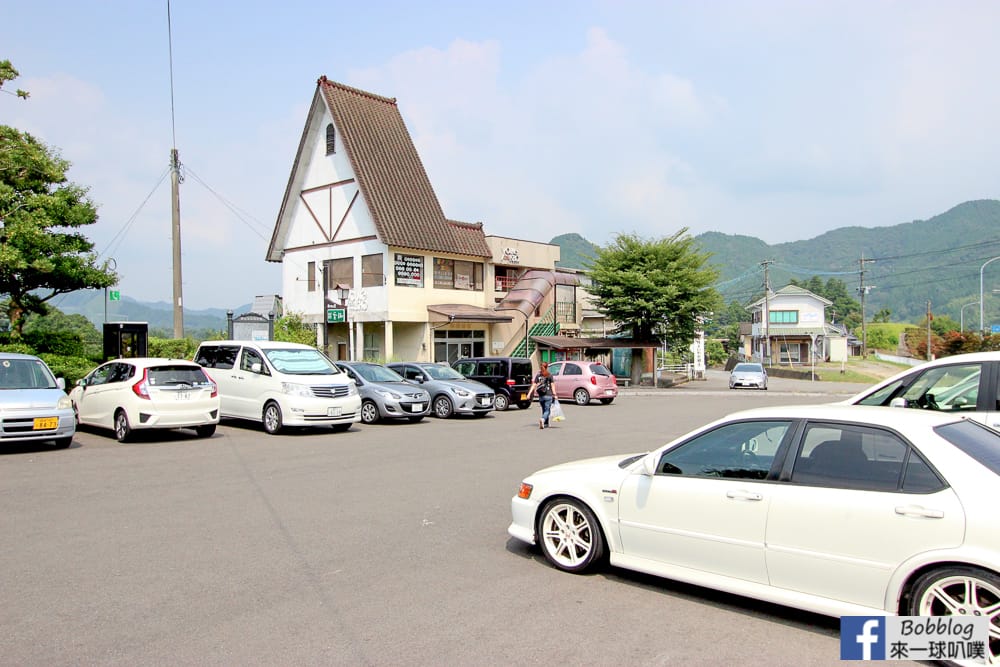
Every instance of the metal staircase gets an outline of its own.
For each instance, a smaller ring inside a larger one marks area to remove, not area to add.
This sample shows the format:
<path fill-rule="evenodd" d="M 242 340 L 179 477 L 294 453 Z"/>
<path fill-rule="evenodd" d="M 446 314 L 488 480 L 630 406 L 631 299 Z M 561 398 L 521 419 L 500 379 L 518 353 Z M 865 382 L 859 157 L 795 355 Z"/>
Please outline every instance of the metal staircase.
<path fill-rule="evenodd" d="M 554 320 L 554 305 L 540 318 L 540 320 L 530 327 L 528 336 L 522 340 L 510 355 L 516 357 L 530 357 L 536 347 L 530 340 L 531 336 L 550 336 L 557 335 L 559 331 L 559 326 Z"/>

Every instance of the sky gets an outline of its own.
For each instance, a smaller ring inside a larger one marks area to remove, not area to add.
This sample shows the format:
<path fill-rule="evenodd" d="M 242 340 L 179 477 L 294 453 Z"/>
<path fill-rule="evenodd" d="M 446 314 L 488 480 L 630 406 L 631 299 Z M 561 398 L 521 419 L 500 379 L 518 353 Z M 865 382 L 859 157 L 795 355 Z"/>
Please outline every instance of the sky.
<path fill-rule="evenodd" d="M 170 149 L 178 149 L 185 179 L 180 189 L 183 290 L 185 308 L 233 308 L 281 290 L 279 266 L 264 258 L 319 76 L 395 98 L 447 217 L 484 224 L 485 233 L 542 242 L 572 232 L 605 246 L 622 233 L 651 239 L 712 231 L 753 236 L 772 244 L 811 238 L 844 226 L 878 227 L 930 218 L 968 200 L 1000 198 L 1000 56 L 1000 4 L 992 0 L 690 1 L 506 1 L 502 3 L 372 0 L 365 2 L 139 0 L 5 2 L 0 23 L 0 60 L 9 59 L 21 75 L 0 91 L 0 122 L 32 133 L 72 163 L 69 180 L 87 187 L 101 218 L 85 231 L 102 259 L 114 259 L 125 298 L 172 301 Z M 31 92 L 27 102 L 8 94 L 19 88 Z"/>

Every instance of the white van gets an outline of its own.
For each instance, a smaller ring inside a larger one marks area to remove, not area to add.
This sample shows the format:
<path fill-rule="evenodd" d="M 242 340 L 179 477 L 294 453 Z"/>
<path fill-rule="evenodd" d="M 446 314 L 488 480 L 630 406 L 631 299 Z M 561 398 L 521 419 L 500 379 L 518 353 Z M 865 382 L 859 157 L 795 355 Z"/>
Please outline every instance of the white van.
<path fill-rule="evenodd" d="M 338 431 L 348 430 L 352 423 L 359 422 L 361 399 L 355 383 L 316 348 L 298 343 L 270 341 L 203 341 L 195 355 L 195 361 L 205 369 L 219 387 L 221 416 L 260 421 L 269 434 L 275 434 L 284 426 L 331 426 Z"/>

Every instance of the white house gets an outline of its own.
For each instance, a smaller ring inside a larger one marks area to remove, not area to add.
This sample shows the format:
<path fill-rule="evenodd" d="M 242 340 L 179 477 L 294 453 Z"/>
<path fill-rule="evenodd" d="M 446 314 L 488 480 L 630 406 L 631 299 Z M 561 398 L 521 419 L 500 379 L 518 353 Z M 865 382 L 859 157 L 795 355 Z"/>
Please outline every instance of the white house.
<path fill-rule="evenodd" d="M 840 330 L 826 322 L 825 310 L 832 302 L 805 289 L 794 285 L 788 285 L 774 292 L 769 292 L 763 297 L 747 306 L 752 318 L 750 334 L 744 337 L 742 348 L 745 356 L 771 364 L 782 365 L 808 364 L 814 361 L 843 361 L 847 359 L 847 339 Z"/>

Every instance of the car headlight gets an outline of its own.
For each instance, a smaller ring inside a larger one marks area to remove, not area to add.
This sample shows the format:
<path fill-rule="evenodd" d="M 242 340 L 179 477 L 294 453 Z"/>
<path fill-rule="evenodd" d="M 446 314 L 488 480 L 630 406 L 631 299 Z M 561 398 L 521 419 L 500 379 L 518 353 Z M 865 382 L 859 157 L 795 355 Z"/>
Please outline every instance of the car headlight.
<path fill-rule="evenodd" d="M 450 390 L 458 396 L 465 398 L 473 395 L 473 393 L 465 389 L 456 387 L 452 387 Z"/>
<path fill-rule="evenodd" d="M 311 397 L 312 393 L 309 386 L 301 384 L 288 382 L 282 382 L 281 387 L 282 393 L 294 396 Z"/>
<path fill-rule="evenodd" d="M 357 387 L 354 383 L 350 383 L 347 385 L 348 389 L 348 396 L 358 395 L 359 391 Z"/>
<path fill-rule="evenodd" d="M 58 409 L 72 409 L 72 402 L 68 396 L 63 396 L 58 399 L 56 407 Z"/>
<path fill-rule="evenodd" d="M 398 400 L 402 398 L 402 396 L 396 393 L 389 390 L 377 390 L 376 393 L 384 398 Z"/>

